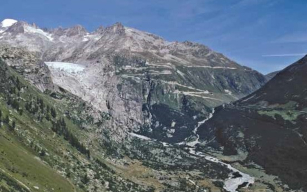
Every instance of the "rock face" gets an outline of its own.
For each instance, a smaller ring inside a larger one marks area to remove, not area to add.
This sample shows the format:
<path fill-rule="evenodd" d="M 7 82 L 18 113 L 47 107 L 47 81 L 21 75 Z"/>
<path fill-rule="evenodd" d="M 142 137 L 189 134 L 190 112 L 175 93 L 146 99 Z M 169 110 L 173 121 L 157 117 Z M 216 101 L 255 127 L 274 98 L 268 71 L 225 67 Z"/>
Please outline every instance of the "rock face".
<path fill-rule="evenodd" d="M 15 69 L 18 73 L 22 74 L 25 78 L 27 80 L 37 87 L 37 88 L 43 92 L 46 90 L 52 90 L 54 89 L 54 85 L 52 81 L 51 74 L 50 70 L 49 69 L 42 60 L 39 59 L 38 56 L 33 53 L 30 52 L 23 48 L 16 48 L 8 46 L 0 46 L 0 58 L 4 61 L 10 66 Z"/>
<path fill-rule="evenodd" d="M 206 148 L 211 147 L 217 151 L 221 151 L 226 155 L 238 155 L 243 152 L 247 154 L 245 163 L 252 162 L 262 166 L 269 174 L 276 175 L 293 189 L 307 191 L 307 183 L 305 178 L 307 177 L 307 168 L 306 164 L 307 156 L 307 110 L 307 92 L 303 85 L 307 83 L 306 73 L 307 69 L 307 56 L 278 73 L 275 77 L 259 90 L 248 96 L 236 102 L 232 105 L 217 108 L 213 118 L 199 128 L 198 133 L 203 144 L 199 144 L 200 149 L 205 150 L 204 144 L 207 143 Z"/>
<path fill-rule="evenodd" d="M 48 30 L 38 28 L 35 24 L 31 25 L 24 22 L 12 22 L 1 29 L 0 36 L 0 44 L 8 44 L 13 47 L 22 47 L 46 62 L 57 62 L 57 64 L 48 63 L 53 83 L 63 88 L 89 102 L 97 109 L 112 116 L 112 120 L 109 126 L 118 141 L 124 138 L 128 131 L 137 132 L 163 141 L 178 142 L 193 134 L 192 132 L 197 123 L 206 117 L 213 107 L 239 99 L 259 88 L 266 82 L 265 76 L 249 68 L 241 66 L 219 53 L 215 52 L 203 45 L 190 42 L 168 42 L 155 35 L 123 26 L 120 22 L 105 28 L 101 27 L 92 33 L 87 32 L 81 25 L 66 29 L 60 28 Z M 46 86 L 42 89 L 52 89 L 52 87 Z M 42 63 L 43 69 L 47 66 Z M 163 110 L 164 115 L 160 116 Z"/>

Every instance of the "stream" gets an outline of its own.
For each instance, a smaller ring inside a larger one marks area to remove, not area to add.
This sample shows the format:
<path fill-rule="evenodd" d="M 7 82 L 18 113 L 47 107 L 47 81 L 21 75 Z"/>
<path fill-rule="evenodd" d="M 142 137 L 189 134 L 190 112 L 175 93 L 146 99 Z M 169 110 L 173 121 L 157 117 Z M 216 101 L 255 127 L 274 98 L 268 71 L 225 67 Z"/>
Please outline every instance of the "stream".
<path fill-rule="evenodd" d="M 215 112 L 215 110 L 213 107 L 212 111 L 207 118 L 202 121 L 198 122 L 198 124 L 193 131 L 197 138 L 193 141 L 189 142 L 184 141 L 180 143 L 177 144 L 181 145 L 185 145 L 189 147 L 189 153 L 193 155 L 197 156 L 201 158 L 205 158 L 208 161 L 219 164 L 226 167 L 232 172 L 228 175 L 228 179 L 224 180 L 224 185 L 223 187 L 226 191 L 231 192 L 236 192 L 240 188 L 246 188 L 248 187 L 255 182 L 255 178 L 238 170 L 230 165 L 230 164 L 225 163 L 218 159 L 214 157 L 208 155 L 201 152 L 196 152 L 195 149 L 196 144 L 200 143 L 199 140 L 199 136 L 197 133 L 198 128 L 212 118 Z M 138 137 L 140 139 L 147 140 L 151 140 L 153 139 L 144 136 L 133 133 L 129 134 L 134 137 Z M 171 144 L 163 143 L 164 146 L 171 146 Z"/>
<path fill-rule="evenodd" d="M 211 162 L 212 162 L 225 166 L 230 170 L 232 171 L 232 173 L 228 175 L 230 176 L 224 181 L 224 185 L 223 187 L 226 191 L 231 192 L 238 192 L 236 191 L 240 188 L 246 188 L 250 186 L 250 185 L 254 183 L 255 179 L 249 175 L 242 172 L 236 169 L 229 164 L 225 163 L 214 157 L 210 156 L 207 155 L 201 152 L 194 152 L 196 151 L 192 148 L 190 148 L 190 152 L 188 153 L 195 155 L 199 157 L 202 157 Z"/>
<path fill-rule="evenodd" d="M 240 188 L 246 188 L 250 186 L 250 185 L 254 183 L 255 179 L 249 175 L 241 172 L 233 167 L 229 164 L 225 163 L 214 157 L 210 156 L 207 155 L 201 152 L 196 152 L 195 149 L 195 145 L 199 143 L 199 136 L 197 133 L 198 128 L 212 118 L 215 112 L 215 110 L 213 107 L 212 111 L 207 118 L 202 121 L 198 122 L 198 124 L 193 131 L 194 134 L 196 134 L 196 140 L 191 142 L 183 142 L 179 144 L 184 144 L 190 147 L 191 147 L 189 153 L 200 157 L 203 157 L 207 160 L 225 166 L 230 170 L 233 172 L 229 175 L 229 178 L 224 181 L 224 189 L 229 192 L 236 192 Z"/>

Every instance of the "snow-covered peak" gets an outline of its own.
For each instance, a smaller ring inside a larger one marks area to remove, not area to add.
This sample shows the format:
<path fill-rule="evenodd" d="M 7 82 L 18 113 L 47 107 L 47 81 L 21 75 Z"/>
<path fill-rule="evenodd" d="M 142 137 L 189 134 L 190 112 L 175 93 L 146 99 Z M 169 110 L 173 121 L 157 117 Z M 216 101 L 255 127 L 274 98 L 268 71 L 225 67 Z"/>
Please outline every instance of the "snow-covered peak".
<path fill-rule="evenodd" d="M 11 26 L 17 22 L 19 21 L 12 19 L 4 19 L 1 23 L 1 27 L 2 27 L 6 28 Z"/>

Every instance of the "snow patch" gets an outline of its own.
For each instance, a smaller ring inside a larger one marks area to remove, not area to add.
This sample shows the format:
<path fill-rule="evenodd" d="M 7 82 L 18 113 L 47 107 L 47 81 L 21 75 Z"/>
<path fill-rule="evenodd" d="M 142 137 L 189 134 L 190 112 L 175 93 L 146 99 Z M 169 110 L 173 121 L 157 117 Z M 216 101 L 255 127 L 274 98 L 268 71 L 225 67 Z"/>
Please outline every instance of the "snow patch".
<path fill-rule="evenodd" d="M 175 127 L 176 123 L 177 122 L 173 121 L 172 120 L 171 127 Z"/>
<path fill-rule="evenodd" d="M 35 189 L 39 190 L 40 188 L 38 186 L 34 186 L 34 190 Z"/>
<path fill-rule="evenodd" d="M 26 26 L 25 28 L 25 32 L 30 33 L 35 33 L 43 36 L 49 40 L 49 41 L 53 41 L 53 39 L 52 35 L 40 29 L 35 28 L 30 26 Z"/>
<path fill-rule="evenodd" d="M 89 41 L 89 38 L 85 37 L 84 37 L 82 41 L 84 42 Z"/>
<path fill-rule="evenodd" d="M 1 27 L 7 28 L 11 26 L 17 22 L 17 20 L 11 19 L 4 19 L 1 23 Z"/>
<path fill-rule="evenodd" d="M 133 133 L 129 133 L 131 136 L 139 138 L 145 140 L 151 140 L 151 138 L 141 135 Z"/>
<path fill-rule="evenodd" d="M 175 90 L 174 93 L 186 95 L 194 97 L 200 97 L 198 98 L 213 100 L 218 101 L 222 101 L 222 100 L 210 97 L 204 96 L 203 95 L 203 94 L 207 94 L 211 93 L 207 91 L 199 92 L 195 92 L 183 91 Z"/>
<path fill-rule="evenodd" d="M 218 69 L 227 69 L 234 70 L 238 68 L 232 67 L 228 67 L 218 66 L 214 67 L 210 66 L 187 66 L 185 67 L 192 68 L 203 68 Z"/>
<path fill-rule="evenodd" d="M 245 102 L 255 97 L 256 95 L 255 94 L 243 100 L 242 102 Z"/>
<path fill-rule="evenodd" d="M 174 69 L 174 66 L 170 63 L 157 64 L 153 64 L 146 62 L 146 64 L 145 65 L 150 67 L 161 68 L 167 68 Z"/>
<path fill-rule="evenodd" d="M 170 75 L 173 73 L 169 70 L 157 71 L 152 70 L 148 71 L 151 73 L 149 74 L 156 75 Z"/>
<path fill-rule="evenodd" d="M 185 77 L 185 74 L 179 70 L 176 71 L 176 72 L 183 77 Z"/>
<path fill-rule="evenodd" d="M 101 37 L 101 36 L 93 34 L 88 34 L 90 33 L 87 34 L 83 37 L 82 42 L 86 42 L 91 40 L 95 40 L 96 41 L 100 39 Z"/>
<path fill-rule="evenodd" d="M 229 90 L 226 89 L 224 90 L 227 94 L 232 95 L 232 92 Z"/>
<path fill-rule="evenodd" d="M 161 82 L 167 84 L 174 85 L 186 88 L 193 90 L 195 90 L 195 91 L 200 93 L 209 94 L 209 91 L 205 90 L 198 89 L 193 87 L 180 84 L 175 81 L 168 81 L 160 80 Z M 192 93 L 196 93 L 194 92 L 189 92 Z"/>
<path fill-rule="evenodd" d="M 70 63 L 62 62 L 45 62 L 45 63 L 49 68 L 56 69 L 70 73 L 79 73 L 83 71 L 84 71 L 85 67 L 79 64 Z"/>

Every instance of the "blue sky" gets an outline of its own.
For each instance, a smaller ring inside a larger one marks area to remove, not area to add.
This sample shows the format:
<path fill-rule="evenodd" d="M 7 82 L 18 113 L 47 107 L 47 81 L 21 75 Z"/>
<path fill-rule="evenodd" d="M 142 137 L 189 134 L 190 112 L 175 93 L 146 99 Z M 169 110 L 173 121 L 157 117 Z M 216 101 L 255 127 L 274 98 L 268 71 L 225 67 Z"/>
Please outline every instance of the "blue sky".
<path fill-rule="evenodd" d="M 85 0 L 1 0 L 0 19 L 11 18 L 35 23 L 41 27 L 53 28 L 60 26 L 65 27 L 80 24 L 91 31 L 101 25 L 108 26 L 120 21 L 125 25 L 156 34 L 170 41 L 183 41 L 187 40 L 204 44 L 217 51 L 222 53 L 238 63 L 255 69 L 265 74 L 269 72 L 281 69 L 307 54 L 307 0 L 301 0 Z"/>

